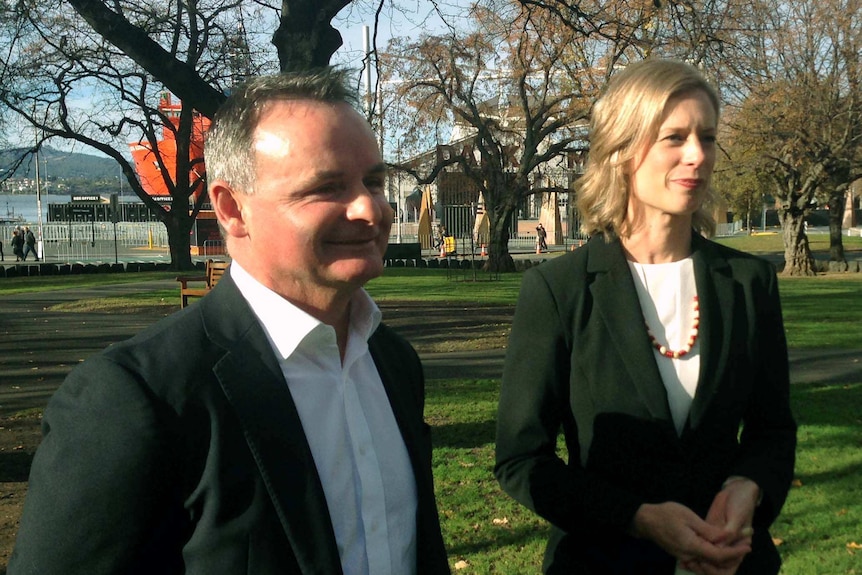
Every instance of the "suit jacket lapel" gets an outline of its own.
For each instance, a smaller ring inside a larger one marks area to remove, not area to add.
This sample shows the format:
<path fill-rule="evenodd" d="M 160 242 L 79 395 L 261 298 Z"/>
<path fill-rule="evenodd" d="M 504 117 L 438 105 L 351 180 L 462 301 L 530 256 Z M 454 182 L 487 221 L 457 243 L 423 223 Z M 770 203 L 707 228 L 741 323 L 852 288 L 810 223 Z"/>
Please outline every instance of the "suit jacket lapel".
<path fill-rule="evenodd" d="M 220 282 L 209 296 L 201 301 L 208 332 L 215 342 L 226 348 L 227 352 L 214 368 L 214 372 L 239 419 L 249 446 L 294 553 L 301 566 L 323 573 L 341 573 L 340 561 L 322 486 L 294 403 L 266 335 L 229 276 Z"/>
<path fill-rule="evenodd" d="M 588 272 L 598 274 L 592 288 L 595 302 L 605 321 L 621 360 L 653 417 L 671 420 L 667 397 L 652 349 L 641 329 L 632 329 L 632 317 L 642 317 L 633 280 L 618 241 L 607 243 L 600 236 L 589 242 Z M 690 410 L 688 427 L 697 428 L 717 389 L 728 362 L 729 339 L 732 333 L 735 298 L 735 284 L 728 271 L 728 264 L 701 235 L 693 233 L 692 245 L 695 279 L 701 303 L 700 340 L 701 359 L 698 387 Z"/>
<path fill-rule="evenodd" d="M 416 406 L 412 391 L 398 384 L 398 375 L 392 372 L 390 363 L 384 360 L 386 351 L 381 344 L 378 338 L 372 337 L 369 341 L 369 349 L 382 381 L 396 421 L 405 443 L 417 481 L 422 471 L 418 464 L 421 459 L 421 455 L 418 451 L 418 446 L 421 445 L 418 435 L 422 431 L 414 425 L 407 424 L 412 421 L 422 421 L 422 414 L 415 413 Z"/>
<path fill-rule="evenodd" d="M 403 373 L 402 369 L 410 371 L 414 369 L 392 358 L 392 345 L 388 344 L 378 333 L 369 340 L 369 349 L 376 365 L 409 456 L 417 490 L 417 556 L 419 573 L 435 573 L 447 571 L 447 560 L 440 530 L 431 469 L 431 450 L 430 439 L 424 435 L 426 428 L 422 411 L 424 399 L 417 394 L 424 393 L 421 368 L 416 368 L 414 373 Z"/>
<path fill-rule="evenodd" d="M 689 426 L 696 429 L 719 386 L 729 358 L 730 338 L 733 331 L 733 313 L 735 302 L 735 284 L 729 272 L 729 267 L 726 261 L 712 249 L 710 244 L 699 235 L 695 233 L 692 242 L 695 275 L 700 302 L 700 354 L 701 360 L 698 387 L 689 413 Z"/>
<path fill-rule="evenodd" d="M 643 327 L 643 316 L 631 272 L 627 264 L 618 240 L 608 243 L 599 235 L 588 243 L 588 272 L 598 274 L 590 289 L 596 305 L 604 321 L 620 359 L 621 366 L 633 382 L 653 418 L 671 421 L 670 410 L 665 389 L 650 345 Z"/>

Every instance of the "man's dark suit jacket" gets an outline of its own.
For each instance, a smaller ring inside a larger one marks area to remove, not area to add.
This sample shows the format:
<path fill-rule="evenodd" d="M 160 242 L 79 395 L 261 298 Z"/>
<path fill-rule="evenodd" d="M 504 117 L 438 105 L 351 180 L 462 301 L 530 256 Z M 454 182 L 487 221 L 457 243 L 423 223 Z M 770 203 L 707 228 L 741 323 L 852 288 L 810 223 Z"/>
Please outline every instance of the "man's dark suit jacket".
<path fill-rule="evenodd" d="M 327 504 L 297 412 L 266 334 L 231 279 L 225 277 L 207 297 L 123 343 L 117 344 L 76 367 L 49 403 L 43 422 L 44 439 L 34 459 L 24 513 L 8 573 L 41 575 L 102 574 L 337 574 L 342 572 Z M 368 342 L 412 462 L 418 497 L 418 574 L 449 573 L 433 492 L 429 428 L 423 423 L 424 379 L 416 351 L 383 324 Z"/>
<path fill-rule="evenodd" d="M 529 270 L 524 277 L 506 358 L 498 417 L 496 474 L 506 492 L 551 522 L 554 528 L 544 562 L 549 574 L 673 573 L 674 560 L 654 544 L 625 535 L 640 504 L 679 501 L 704 517 L 723 482 L 732 474 L 750 477 L 762 488 L 763 499 L 755 514 L 753 549 L 738 573 L 777 574 L 780 560 L 767 530 L 784 503 L 793 474 L 796 426 L 789 407 L 789 378 L 786 346 L 775 271 L 767 262 L 708 241 L 696 234 L 692 242 L 694 269 L 700 304 L 700 380 L 685 429 L 677 436 L 654 353 L 646 332 L 634 282 L 619 242 L 594 236 L 585 247 Z M 564 433 L 568 463 L 556 454 L 558 430 Z"/>

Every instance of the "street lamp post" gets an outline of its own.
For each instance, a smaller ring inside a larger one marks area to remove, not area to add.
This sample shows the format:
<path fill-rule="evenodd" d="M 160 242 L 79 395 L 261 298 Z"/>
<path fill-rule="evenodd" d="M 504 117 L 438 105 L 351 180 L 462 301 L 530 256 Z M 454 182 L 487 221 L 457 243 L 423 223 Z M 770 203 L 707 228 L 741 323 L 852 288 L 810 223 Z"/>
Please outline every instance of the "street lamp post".
<path fill-rule="evenodd" d="M 41 180 L 39 170 L 39 148 L 37 147 L 35 154 L 35 177 L 36 185 L 37 207 L 37 228 L 38 232 L 37 243 L 37 259 L 44 260 L 43 232 L 42 215 L 42 191 Z M 45 159 L 46 165 L 46 177 L 47 175 L 47 159 Z"/>

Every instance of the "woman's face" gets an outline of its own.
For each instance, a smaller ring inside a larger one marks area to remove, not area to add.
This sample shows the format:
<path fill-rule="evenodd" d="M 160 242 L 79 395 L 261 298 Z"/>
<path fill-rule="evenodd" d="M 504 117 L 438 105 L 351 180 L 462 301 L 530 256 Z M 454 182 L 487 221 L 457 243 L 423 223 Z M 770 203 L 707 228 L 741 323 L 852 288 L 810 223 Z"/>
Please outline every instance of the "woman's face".
<path fill-rule="evenodd" d="M 715 143 L 717 127 L 717 113 L 706 93 L 700 89 L 675 96 L 667 102 L 656 140 L 642 154 L 632 173 L 629 198 L 628 217 L 630 221 L 634 219 L 649 223 L 655 218 L 668 219 L 683 218 L 690 222 L 692 214 L 702 205 L 708 189 L 716 158 Z"/>

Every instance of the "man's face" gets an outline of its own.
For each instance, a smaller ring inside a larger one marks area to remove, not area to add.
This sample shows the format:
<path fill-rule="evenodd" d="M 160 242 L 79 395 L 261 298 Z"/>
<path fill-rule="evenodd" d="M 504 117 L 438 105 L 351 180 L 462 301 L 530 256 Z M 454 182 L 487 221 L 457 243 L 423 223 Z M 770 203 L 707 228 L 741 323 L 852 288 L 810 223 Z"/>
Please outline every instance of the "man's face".
<path fill-rule="evenodd" d="M 240 263 L 264 284 L 289 299 L 308 302 L 320 291 L 350 292 L 383 272 L 383 261 L 393 217 L 393 212 L 384 194 L 385 172 L 374 135 L 366 121 L 346 103 L 330 104 L 309 101 L 273 102 L 264 111 L 255 133 L 255 151 L 257 159 L 256 184 L 253 194 L 239 198 L 246 236 Z"/>

